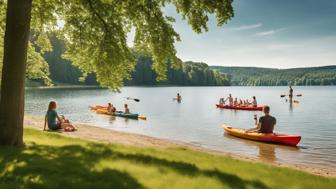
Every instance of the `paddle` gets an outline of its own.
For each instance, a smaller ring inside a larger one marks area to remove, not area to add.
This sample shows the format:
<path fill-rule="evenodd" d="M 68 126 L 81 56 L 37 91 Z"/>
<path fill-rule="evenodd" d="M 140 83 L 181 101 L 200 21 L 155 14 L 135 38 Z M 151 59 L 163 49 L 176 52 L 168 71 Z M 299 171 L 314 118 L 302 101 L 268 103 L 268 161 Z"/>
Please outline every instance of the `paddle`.
<path fill-rule="evenodd" d="M 138 119 L 145 120 L 146 120 L 148 119 L 144 116 L 138 116 Z"/>
<path fill-rule="evenodd" d="M 282 97 L 282 98 L 288 95 L 282 94 L 279 96 Z M 298 94 L 294 96 L 301 97 L 302 95 L 302 94 Z"/>
<path fill-rule="evenodd" d="M 126 98 L 128 100 L 133 100 L 137 102 L 140 102 L 140 99 L 128 97 L 123 97 Z"/>

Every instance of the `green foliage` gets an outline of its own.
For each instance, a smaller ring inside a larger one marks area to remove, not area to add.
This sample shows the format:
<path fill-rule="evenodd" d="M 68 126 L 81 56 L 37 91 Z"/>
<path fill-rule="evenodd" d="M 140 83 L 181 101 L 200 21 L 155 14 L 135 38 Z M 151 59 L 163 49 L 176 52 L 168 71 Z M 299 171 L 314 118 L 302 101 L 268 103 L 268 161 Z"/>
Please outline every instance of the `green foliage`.
<path fill-rule="evenodd" d="M 181 62 L 176 56 L 176 51 L 174 45 L 175 42 L 180 40 L 172 25 L 174 18 L 163 15 L 163 8 L 168 4 L 175 6 L 178 13 L 180 13 L 197 33 L 207 30 L 208 14 L 215 14 L 219 25 L 223 24 L 233 17 L 232 0 L 208 1 L 170 0 L 75 0 L 68 1 L 58 0 L 33 0 L 31 30 L 34 35 L 35 43 L 31 46 L 38 47 L 37 53 L 42 55 L 48 50 L 50 50 L 50 43 L 46 36 L 52 32 L 56 32 L 58 37 L 65 42 L 66 51 L 64 57 L 72 62 L 72 64 L 79 68 L 85 77 L 91 73 L 95 73 L 97 80 L 102 86 L 117 90 L 130 76 L 135 66 L 135 58 L 131 50 L 127 45 L 127 36 L 133 27 L 136 33 L 134 41 L 134 48 L 151 54 L 154 61 L 152 67 L 155 70 L 158 80 L 163 80 L 167 78 L 166 74 L 168 70 L 167 60 L 170 60 L 170 66 L 174 68 L 181 68 Z M 45 63 L 32 52 L 29 56 L 35 61 L 40 61 L 37 67 L 42 69 L 37 75 L 35 67 L 33 77 L 41 77 L 45 79 L 48 74 L 45 68 Z M 59 27 L 58 22 L 64 22 L 64 27 Z M 3 5 L 6 0 L 0 0 Z M 5 19 L 2 14 L 0 19 Z M 31 69 L 33 65 L 28 67 Z"/>
<path fill-rule="evenodd" d="M 52 85 L 52 83 L 49 77 L 49 70 L 47 62 L 43 59 L 42 55 L 46 52 L 52 51 L 51 46 L 49 40 L 45 34 L 40 34 L 42 35 L 31 35 L 31 39 L 28 45 L 27 69 L 26 72 L 27 78 L 32 79 L 41 79 L 44 83 L 48 85 Z M 0 79 L 1 79 L 3 59 L 4 41 L 5 27 L 6 11 L 6 1 L 2 0 L 0 0 Z"/>
<path fill-rule="evenodd" d="M 331 189 L 336 187 L 336 180 L 316 176 L 290 169 L 237 160 L 224 156 L 209 154 L 180 147 L 168 147 L 163 149 L 105 144 L 64 137 L 58 134 L 43 132 L 31 129 L 25 129 L 24 136 L 26 145 L 24 149 L 5 147 L 0 147 L 0 188 L 79 188 L 83 189 L 90 188 L 121 188 L 125 189 L 144 188 L 171 188 L 209 188 L 213 189 L 220 188 L 264 189 L 269 188 L 316 188 Z"/>
<path fill-rule="evenodd" d="M 167 73 L 167 80 L 163 81 L 156 81 L 157 74 L 150 68 L 153 64 L 152 58 L 150 56 L 142 55 L 137 55 L 137 64 L 135 70 L 132 75 L 132 80 L 126 81 L 126 85 L 169 85 L 192 86 L 226 86 L 231 85 L 226 75 L 210 69 L 208 65 L 204 63 L 189 62 L 185 62 L 181 64 L 181 69 L 168 68 Z M 169 65 L 172 63 L 168 62 L 167 64 Z"/>
<path fill-rule="evenodd" d="M 229 67 L 213 66 L 212 68 L 226 74 L 230 75 L 231 81 L 231 85 L 250 86 L 276 86 L 299 85 L 336 85 L 336 66 L 313 67 L 309 68 L 278 69 L 265 68 L 245 67 Z"/>
<path fill-rule="evenodd" d="M 174 69 L 170 66 L 172 61 L 168 61 L 167 77 L 167 80 L 161 81 L 157 81 L 156 79 L 158 75 L 152 68 L 153 64 L 152 57 L 143 53 L 139 53 L 133 52 L 136 60 L 135 70 L 131 73 L 131 79 L 125 81 L 125 85 L 174 85 L 197 86 L 218 86 L 229 85 L 229 81 L 225 74 L 222 74 L 209 68 L 208 64 L 202 63 L 195 63 L 191 62 L 181 63 L 181 69 Z M 65 50 L 63 42 L 52 36 L 49 38 L 51 39 L 53 51 L 45 54 L 43 58 L 48 62 L 50 70 L 50 76 L 53 81 L 57 83 L 72 84 L 80 84 L 79 79 L 81 75 L 81 71 L 72 65 L 70 61 L 64 60 L 61 56 Z M 86 84 L 97 84 L 95 75 L 91 74 L 84 82 Z"/>

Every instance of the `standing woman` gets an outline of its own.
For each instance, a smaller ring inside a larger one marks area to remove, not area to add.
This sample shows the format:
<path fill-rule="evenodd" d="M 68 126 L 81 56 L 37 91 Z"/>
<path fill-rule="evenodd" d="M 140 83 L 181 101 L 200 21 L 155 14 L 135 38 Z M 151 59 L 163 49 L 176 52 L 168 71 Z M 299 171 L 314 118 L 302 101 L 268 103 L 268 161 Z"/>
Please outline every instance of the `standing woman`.
<path fill-rule="evenodd" d="M 76 130 L 73 125 L 72 125 L 64 118 L 63 118 L 57 114 L 56 109 L 57 106 L 55 101 L 50 101 L 49 103 L 47 112 L 45 118 L 44 129 L 42 130 L 46 130 L 47 123 L 49 129 L 52 130 L 64 129 L 66 131 L 74 131 Z"/>

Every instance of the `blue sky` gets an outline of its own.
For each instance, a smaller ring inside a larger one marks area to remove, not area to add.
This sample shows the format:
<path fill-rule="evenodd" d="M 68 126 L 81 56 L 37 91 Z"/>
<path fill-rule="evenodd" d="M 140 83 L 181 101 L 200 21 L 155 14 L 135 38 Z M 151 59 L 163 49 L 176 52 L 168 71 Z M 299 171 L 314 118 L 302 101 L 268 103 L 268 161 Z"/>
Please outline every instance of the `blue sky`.
<path fill-rule="evenodd" d="M 176 18 L 175 29 L 181 36 L 182 41 L 176 44 L 177 53 L 178 57 L 185 61 L 189 60 L 208 63 L 210 65 L 237 66 L 250 66 L 280 68 L 303 67 L 330 65 L 336 65 L 336 0 L 235 0 L 233 4 L 235 12 L 235 17 L 225 25 L 217 28 L 215 20 L 212 16 L 208 24 L 209 28 L 208 32 L 201 34 L 197 34 L 191 30 L 186 21 L 181 18 L 175 11 L 174 7 L 170 6 L 165 9 L 166 14 Z"/>

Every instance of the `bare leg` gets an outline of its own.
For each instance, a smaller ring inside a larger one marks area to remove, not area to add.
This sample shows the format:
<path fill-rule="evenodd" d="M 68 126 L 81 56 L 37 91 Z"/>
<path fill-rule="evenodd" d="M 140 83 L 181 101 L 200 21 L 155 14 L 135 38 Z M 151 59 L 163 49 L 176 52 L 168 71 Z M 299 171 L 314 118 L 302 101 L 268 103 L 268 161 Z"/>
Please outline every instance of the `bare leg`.
<path fill-rule="evenodd" d="M 64 129 L 68 128 L 70 130 L 77 130 L 73 125 L 69 123 L 64 122 L 62 123 L 61 124 L 62 129 Z"/>

